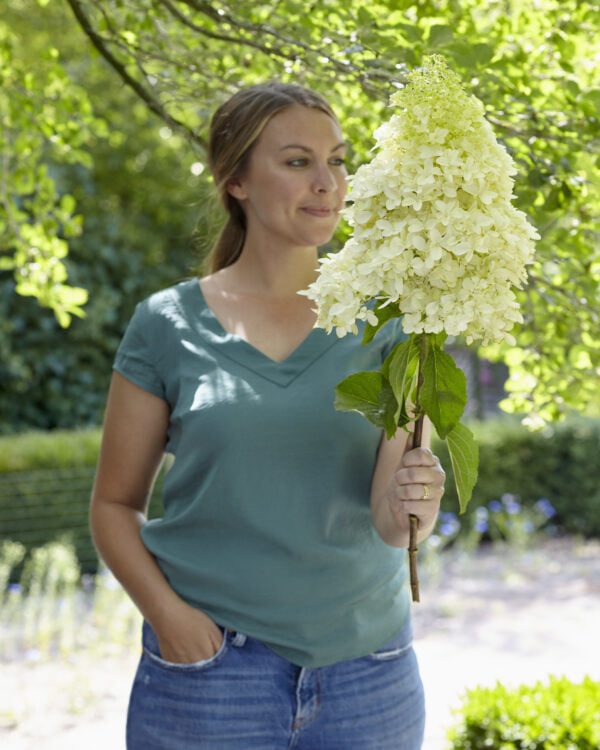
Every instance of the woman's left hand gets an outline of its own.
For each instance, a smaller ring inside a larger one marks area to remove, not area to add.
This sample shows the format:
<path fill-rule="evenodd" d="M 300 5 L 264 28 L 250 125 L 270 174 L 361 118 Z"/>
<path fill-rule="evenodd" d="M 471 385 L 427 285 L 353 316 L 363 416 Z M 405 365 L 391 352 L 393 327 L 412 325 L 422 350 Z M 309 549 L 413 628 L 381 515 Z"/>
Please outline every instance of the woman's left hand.
<path fill-rule="evenodd" d="M 438 458 L 427 448 L 418 447 L 407 451 L 403 456 L 389 483 L 386 496 L 393 517 L 400 529 L 406 529 L 408 524 L 408 515 L 415 515 L 418 520 L 418 527 L 421 538 L 433 529 L 440 507 L 440 502 L 444 492 L 445 473 Z"/>

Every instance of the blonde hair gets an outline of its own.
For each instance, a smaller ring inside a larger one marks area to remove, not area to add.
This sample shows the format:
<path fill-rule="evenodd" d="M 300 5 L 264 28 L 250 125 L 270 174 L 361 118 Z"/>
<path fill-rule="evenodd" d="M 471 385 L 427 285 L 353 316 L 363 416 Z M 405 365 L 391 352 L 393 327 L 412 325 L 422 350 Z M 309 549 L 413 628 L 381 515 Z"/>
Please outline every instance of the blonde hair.
<path fill-rule="evenodd" d="M 211 120 L 208 148 L 208 163 L 219 199 L 227 214 L 226 223 L 203 261 L 202 269 L 205 274 L 213 273 L 234 263 L 241 254 L 246 234 L 246 218 L 241 205 L 227 190 L 228 182 L 243 175 L 247 167 L 252 149 L 265 126 L 274 115 L 296 104 L 321 110 L 337 122 L 335 114 L 325 99 L 318 93 L 299 85 L 270 81 L 241 89 L 217 108 Z"/>

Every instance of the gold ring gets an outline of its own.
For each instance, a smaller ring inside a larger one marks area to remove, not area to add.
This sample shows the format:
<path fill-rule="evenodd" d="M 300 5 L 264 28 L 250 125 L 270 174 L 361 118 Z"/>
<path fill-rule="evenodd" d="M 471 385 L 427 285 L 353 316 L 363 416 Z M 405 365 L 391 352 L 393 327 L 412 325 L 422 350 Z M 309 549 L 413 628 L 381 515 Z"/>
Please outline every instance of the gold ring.
<path fill-rule="evenodd" d="M 430 495 L 429 489 L 429 485 L 425 484 L 424 486 L 423 484 L 423 495 L 421 499 L 424 500 L 428 499 Z"/>

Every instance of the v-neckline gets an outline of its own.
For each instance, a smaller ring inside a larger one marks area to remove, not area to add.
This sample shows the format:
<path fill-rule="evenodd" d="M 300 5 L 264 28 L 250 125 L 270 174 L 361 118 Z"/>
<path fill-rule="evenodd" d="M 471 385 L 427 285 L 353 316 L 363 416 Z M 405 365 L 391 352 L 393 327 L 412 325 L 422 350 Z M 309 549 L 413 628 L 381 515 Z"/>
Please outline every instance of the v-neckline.
<path fill-rule="evenodd" d="M 339 340 L 334 331 L 329 334 L 322 328 L 313 327 L 296 348 L 281 361 L 274 360 L 238 334 L 232 333 L 226 330 L 208 303 L 201 286 L 199 276 L 189 280 L 194 298 L 201 308 L 200 312 L 205 329 L 204 337 L 211 346 L 225 356 L 261 376 L 279 385 L 287 386 Z"/>
<path fill-rule="evenodd" d="M 197 285 L 199 294 L 204 305 L 216 323 L 224 334 L 246 344 L 251 349 L 255 351 L 274 365 L 282 365 L 295 355 L 296 352 L 301 349 L 317 328 L 313 326 L 308 333 L 294 349 L 282 360 L 275 360 L 260 349 L 248 341 L 244 337 L 226 330 L 213 309 L 209 305 L 201 286 L 201 279 L 197 278 Z"/>

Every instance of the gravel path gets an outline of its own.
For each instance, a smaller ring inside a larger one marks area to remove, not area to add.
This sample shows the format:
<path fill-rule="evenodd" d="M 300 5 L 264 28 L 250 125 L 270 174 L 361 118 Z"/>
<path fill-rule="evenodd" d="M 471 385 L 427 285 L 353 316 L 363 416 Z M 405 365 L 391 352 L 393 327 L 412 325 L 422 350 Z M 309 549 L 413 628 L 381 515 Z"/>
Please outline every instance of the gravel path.
<path fill-rule="evenodd" d="M 550 674 L 566 676 L 577 682 L 586 674 L 600 681 L 600 662 L 598 644 L 600 629 L 600 543 L 553 540 L 528 552 L 519 553 L 498 548 L 478 551 L 476 558 L 454 555 L 443 561 L 443 569 L 425 585 L 421 603 L 414 607 L 415 643 L 427 696 L 428 717 L 425 750 L 445 750 L 445 728 L 453 722 L 452 708 L 458 705 L 464 690 L 478 685 L 493 686 L 498 680 L 508 686 L 545 680 Z"/>
<path fill-rule="evenodd" d="M 421 571 L 421 603 L 414 606 L 415 645 L 426 689 L 428 717 L 425 750 L 445 750 L 445 730 L 465 688 L 493 684 L 498 680 L 507 684 L 530 683 L 554 673 L 578 680 L 586 673 L 600 680 L 597 638 L 600 628 L 600 543 L 569 540 L 553 540 L 521 553 L 496 547 L 466 556 L 450 552 L 439 555 L 439 565 L 424 561 Z M 101 659 L 81 653 L 64 662 L 13 662 L 0 665 L 0 747 L 10 750 L 96 750 L 124 750 L 124 720 L 129 690 L 139 656 L 134 648 L 124 654 L 107 652 Z"/>

